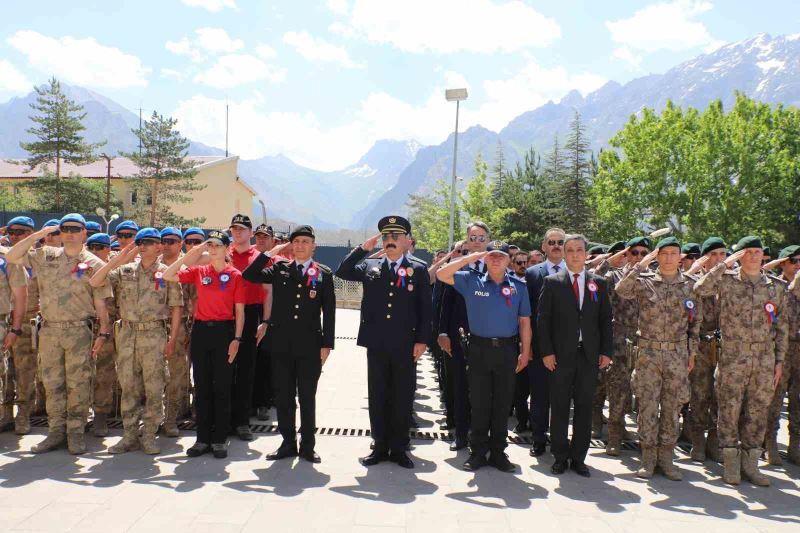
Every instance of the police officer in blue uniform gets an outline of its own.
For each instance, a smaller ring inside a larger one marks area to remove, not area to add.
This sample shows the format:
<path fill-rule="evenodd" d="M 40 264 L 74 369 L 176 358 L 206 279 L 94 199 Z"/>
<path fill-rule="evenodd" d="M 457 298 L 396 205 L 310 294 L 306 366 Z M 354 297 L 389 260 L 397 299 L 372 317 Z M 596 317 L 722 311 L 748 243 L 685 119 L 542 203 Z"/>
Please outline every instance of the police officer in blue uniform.
<path fill-rule="evenodd" d="M 413 463 L 405 451 L 409 440 L 408 423 L 412 408 L 415 382 L 415 363 L 424 352 L 431 336 L 431 297 L 430 280 L 426 264 L 406 256 L 411 225 L 404 217 L 387 215 L 378 222 L 379 234 L 369 239 L 349 254 L 336 271 L 336 275 L 345 280 L 362 282 L 363 288 L 360 325 L 357 344 L 367 348 L 368 372 L 368 398 L 371 432 L 375 445 L 369 455 L 360 459 L 361 465 L 372 466 L 388 459 L 405 468 L 413 468 Z M 378 258 L 366 259 L 381 238 L 385 255 Z"/>
<path fill-rule="evenodd" d="M 464 298 L 471 331 L 469 337 L 467 353 L 471 411 L 471 431 L 470 437 L 472 453 L 462 466 L 466 470 L 475 471 L 487 464 L 486 453 L 490 453 L 489 464 L 504 472 L 512 472 L 516 469 L 504 452 L 507 445 L 507 417 L 513 401 L 516 377 L 527 365 L 530 359 L 532 334 L 530 301 L 525 283 L 510 275 L 507 269 L 510 262 L 508 245 L 500 241 L 492 241 L 484 252 L 473 253 L 449 264 L 437 272 L 437 279 L 455 288 Z M 462 270 L 463 266 L 481 259 L 485 261 L 487 269 L 486 274 L 474 269 Z"/>

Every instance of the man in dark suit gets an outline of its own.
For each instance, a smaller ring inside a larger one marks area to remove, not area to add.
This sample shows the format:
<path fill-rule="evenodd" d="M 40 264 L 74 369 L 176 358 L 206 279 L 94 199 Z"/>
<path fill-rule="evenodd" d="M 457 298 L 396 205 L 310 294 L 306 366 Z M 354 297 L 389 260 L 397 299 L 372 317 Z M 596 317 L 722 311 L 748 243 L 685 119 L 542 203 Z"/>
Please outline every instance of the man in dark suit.
<path fill-rule="evenodd" d="M 431 296 L 430 279 L 426 264 L 410 258 L 404 253 L 408 246 L 409 222 L 401 216 L 389 216 L 379 220 L 378 227 L 380 233 L 353 250 L 343 261 L 335 275 L 345 280 L 362 282 L 363 286 L 360 325 L 357 344 L 367 348 L 368 372 L 368 401 L 371 431 L 374 442 L 373 452 L 359 460 L 363 466 L 372 466 L 388 459 L 405 468 L 413 468 L 413 462 L 405 452 L 409 439 L 408 427 L 413 401 L 415 381 L 415 363 L 424 352 L 431 338 Z M 385 256 L 371 259 L 366 259 L 381 238 Z"/>
<path fill-rule="evenodd" d="M 591 434 L 591 409 L 597 383 L 598 370 L 608 367 L 613 348 L 612 335 L 612 313 L 605 279 L 588 272 L 585 268 L 587 241 L 582 235 L 570 235 L 565 238 L 564 245 L 567 269 L 545 278 L 537 311 L 537 328 L 538 344 L 544 366 L 549 371 L 551 419 L 551 451 L 556 458 L 550 472 L 557 475 L 562 474 L 569 467 L 581 476 L 589 477 L 590 473 L 585 461 Z M 570 406 L 574 407 L 572 442 L 568 439 Z"/>
<path fill-rule="evenodd" d="M 279 430 L 284 440 L 276 452 L 267 455 L 267 460 L 277 460 L 298 455 L 295 422 L 295 393 L 298 398 L 300 407 L 301 429 L 300 457 L 312 463 L 318 463 L 322 461 L 315 451 L 315 397 L 322 368 L 334 346 L 336 304 L 332 272 L 328 267 L 314 261 L 315 235 L 312 226 L 301 225 L 290 234 L 289 242 L 274 247 L 270 252 L 259 254 L 241 275 L 250 282 L 272 284 L 272 310 L 268 324 L 269 334 L 266 339 L 271 357 L 271 368 Z M 266 267 L 273 257 L 290 245 L 293 252 L 294 261 L 279 260 Z"/>
<path fill-rule="evenodd" d="M 538 335 L 534 335 L 532 348 L 533 358 L 528 367 L 528 375 L 530 383 L 530 396 L 531 400 L 530 415 L 530 425 L 533 443 L 530 452 L 531 456 L 538 457 L 545 453 L 550 421 L 550 401 L 549 396 L 548 373 L 541 360 L 542 355 L 539 349 Z M 566 268 L 563 256 L 565 233 L 561 228 L 549 228 L 545 234 L 542 245 L 542 249 L 547 256 L 546 260 L 527 269 L 525 276 L 526 283 L 530 300 L 533 320 L 536 318 L 539 298 L 545 277 L 558 273 Z"/>

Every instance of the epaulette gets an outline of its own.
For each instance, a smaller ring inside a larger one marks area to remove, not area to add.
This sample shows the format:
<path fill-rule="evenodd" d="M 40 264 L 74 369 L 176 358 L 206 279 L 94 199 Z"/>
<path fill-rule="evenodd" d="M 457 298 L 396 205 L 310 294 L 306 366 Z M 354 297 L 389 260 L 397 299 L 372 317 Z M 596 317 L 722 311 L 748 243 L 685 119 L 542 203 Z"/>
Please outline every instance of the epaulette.
<path fill-rule="evenodd" d="M 767 274 L 767 278 L 768 278 L 775 282 L 779 283 L 785 287 L 788 287 L 789 282 L 782 278 L 783 277 L 776 276 L 772 274 Z"/>
<path fill-rule="evenodd" d="M 326 265 L 319 263 L 318 262 L 318 266 L 322 273 L 332 274 L 333 272 L 331 268 Z"/>
<path fill-rule="evenodd" d="M 415 264 L 416 265 L 421 266 L 427 269 L 428 267 L 427 263 L 426 263 L 420 259 L 413 256 L 407 256 L 407 258 L 410 262 Z"/>

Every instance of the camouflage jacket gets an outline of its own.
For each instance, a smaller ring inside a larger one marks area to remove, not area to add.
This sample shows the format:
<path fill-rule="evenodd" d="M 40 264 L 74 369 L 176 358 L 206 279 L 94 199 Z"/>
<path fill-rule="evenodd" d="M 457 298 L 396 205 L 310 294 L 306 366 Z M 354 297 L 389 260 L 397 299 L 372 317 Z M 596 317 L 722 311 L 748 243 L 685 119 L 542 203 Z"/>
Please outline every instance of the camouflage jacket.
<path fill-rule="evenodd" d="M 183 306 L 183 297 L 180 284 L 176 282 L 167 282 L 157 274 L 163 275 L 167 268 L 162 262 L 156 261 L 146 270 L 139 261 L 126 264 L 114 269 L 108 274 L 108 278 L 115 291 L 121 319 L 134 322 L 145 322 L 157 320 L 169 320 L 171 315 L 170 308 Z"/>
<path fill-rule="evenodd" d="M 636 328 L 638 324 L 639 308 L 639 302 L 635 299 L 625 299 L 616 294 L 616 285 L 630 269 L 627 264 L 622 268 L 611 268 L 604 274 L 605 278 L 608 282 L 610 300 L 613 312 L 613 322 L 616 327 Z"/>
<path fill-rule="evenodd" d="M 702 304 L 703 314 L 703 318 L 700 327 L 700 333 L 701 337 L 715 334 L 719 329 L 719 321 L 720 311 L 719 298 L 716 294 L 711 296 L 698 298 Z M 689 276 L 695 284 L 700 278 L 702 274 L 693 274 Z"/>
<path fill-rule="evenodd" d="M 7 314 L 11 312 L 13 303 L 12 298 L 12 289 L 27 286 L 27 275 L 21 265 L 8 263 L 4 256 L 9 249 L 0 246 L 0 314 Z"/>
<path fill-rule="evenodd" d="M 782 277 L 777 277 L 769 276 L 786 289 L 787 302 L 786 311 L 788 315 L 788 321 L 789 331 L 788 336 L 790 341 L 800 341 L 800 287 L 796 287 L 792 290 L 789 290 L 790 282 Z"/>

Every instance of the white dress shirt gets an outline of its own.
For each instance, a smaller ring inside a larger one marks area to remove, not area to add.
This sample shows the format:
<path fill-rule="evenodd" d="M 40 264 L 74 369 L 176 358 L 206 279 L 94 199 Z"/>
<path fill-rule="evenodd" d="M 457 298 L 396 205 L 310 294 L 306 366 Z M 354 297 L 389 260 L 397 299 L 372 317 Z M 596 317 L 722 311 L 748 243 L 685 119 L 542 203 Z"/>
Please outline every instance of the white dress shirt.
<path fill-rule="evenodd" d="M 308 268 L 311 264 L 312 263 L 312 259 L 310 259 L 303 263 L 302 264 L 302 271 L 296 266 L 300 264 L 295 259 L 294 264 L 294 268 L 300 272 L 301 276 L 304 275 Z"/>
<path fill-rule="evenodd" d="M 566 267 L 566 262 L 562 259 L 560 263 L 556 264 L 547 259 L 545 262 L 546 267 L 547 275 L 552 275 L 557 273 L 554 267 L 558 265 L 558 272 L 563 271 Z"/>

